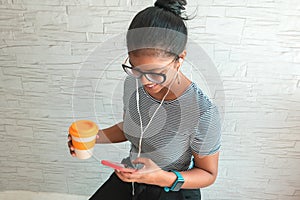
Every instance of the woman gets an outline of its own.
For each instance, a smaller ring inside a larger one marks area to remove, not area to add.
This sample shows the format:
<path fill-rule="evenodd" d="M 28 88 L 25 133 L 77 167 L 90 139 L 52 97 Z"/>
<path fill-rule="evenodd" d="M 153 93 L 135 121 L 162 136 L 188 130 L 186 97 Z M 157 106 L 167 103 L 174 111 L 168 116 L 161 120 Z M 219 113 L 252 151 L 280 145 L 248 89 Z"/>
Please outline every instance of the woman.
<path fill-rule="evenodd" d="M 180 70 L 186 55 L 187 31 L 182 13 L 186 4 L 186 0 L 157 0 L 154 7 L 149 7 L 141 11 L 135 16 L 130 25 L 127 34 L 128 57 L 122 65 L 125 72 L 129 75 L 125 80 L 123 100 L 124 106 L 124 117 L 122 122 L 104 130 L 99 130 L 97 143 L 115 143 L 127 141 L 131 142 L 130 156 L 121 162 L 130 167 L 127 171 L 115 171 L 90 199 L 120 199 L 163 200 L 167 199 L 176 200 L 182 200 L 186 199 L 201 200 L 200 188 L 213 184 L 217 177 L 220 142 L 220 122 L 217 108 L 202 92 L 198 86 L 187 78 Z M 71 154 L 76 157 L 71 139 L 69 136 L 69 145 Z"/>

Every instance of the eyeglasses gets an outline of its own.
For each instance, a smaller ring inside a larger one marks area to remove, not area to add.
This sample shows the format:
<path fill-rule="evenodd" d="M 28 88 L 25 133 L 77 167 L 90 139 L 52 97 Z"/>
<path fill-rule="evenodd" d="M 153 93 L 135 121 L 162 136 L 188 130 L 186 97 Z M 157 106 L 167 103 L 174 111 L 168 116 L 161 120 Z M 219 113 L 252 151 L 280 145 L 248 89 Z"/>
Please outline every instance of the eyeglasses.
<path fill-rule="evenodd" d="M 122 63 L 123 70 L 129 75 L 137 79 L 139 79 L 143 76 L 145 76 L 147 80 L 148 80 L 154 83 L 158 84 L 162 84 L 166 79 L 166 74 L 161 73 L 149 72 L 144 72 L 139 69 L 132 67 L 128 66 L 125 64 L 129 58 L 127 57 L 124 63 L 123 65 Z M 169 64 L 164 67 L 166 67 L 170 65 L 172 63 L 178 59 L 177 55 Z"/>

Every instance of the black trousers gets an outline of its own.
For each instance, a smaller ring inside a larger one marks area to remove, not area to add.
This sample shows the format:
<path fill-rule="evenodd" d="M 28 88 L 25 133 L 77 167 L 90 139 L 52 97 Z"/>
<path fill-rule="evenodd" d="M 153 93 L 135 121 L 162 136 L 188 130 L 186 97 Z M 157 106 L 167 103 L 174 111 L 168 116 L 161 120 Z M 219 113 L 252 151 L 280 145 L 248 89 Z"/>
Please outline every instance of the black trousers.
<path fill-rule="evenodd" d="M 135 191 L 133 196 L 132 193 L 132 183 L 126 183 L 119 179 L 117 175 L 114 172 L 110 177 L 92 196 L 89 200 L 201 200 L 201 196 L 200 189 L 182 189 L 177 192 L 171 191 L 166 193 L 163 188 L 158 186 L 143 184 L 135 183 L 134 186 Z"/>

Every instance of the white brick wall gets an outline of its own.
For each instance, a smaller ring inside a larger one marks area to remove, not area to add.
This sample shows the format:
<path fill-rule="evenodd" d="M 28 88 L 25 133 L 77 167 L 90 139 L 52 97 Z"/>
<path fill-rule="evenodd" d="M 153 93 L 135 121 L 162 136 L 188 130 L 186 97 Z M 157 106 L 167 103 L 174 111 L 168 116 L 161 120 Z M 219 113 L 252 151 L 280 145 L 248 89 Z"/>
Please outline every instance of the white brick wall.
<path fill-rule="evenodd" d="M 113 36 L 124 31 L 135 13 L 154 2 L 153 1 L 105 0 L 49 0 L 45 1 L 31 0 L 0 0 L 0 121 L 0 152 L 0 190 L 24 190 L 36 192 L 50 192 L 76 194 L 90 196 L 105 180 L 112 171 L 102 167 L 96 159 L 81 161 L 69 156 L 66 140 L 68 127 L 73 119 L 72 100 L 73 84 L 79 70 L 96 47 Z M 223 145 L 220 160 L 220 170 L 218 179 L 213 186 L 203 189 L 203 199 L 221 199 L 228 200 L 253 199 L 300 200 L 300 194 L 300 15 L 300 2 L 296 0 L 217 0 L 203 1 L 189 0 L 188 12 L 198 9 L 196 18 L 188 22 L 190 37 L 205 49 L 216 65 L 224 85 L 226 98 L 225 117 L 223 125 Z M 87 94 L 91 91 L 97 91 L 96 108 L 100 126 L 105 127 L 119 119 L 109 114 L 110 109 L 119 110 L 123 108 L 119 105 L 111 108 L 110 87 L 120 83 L 119 71 L 110 70 L 105 72 L 106 82 L 97 82 L 98 63 L 91 63 L 96 65 L 88 74 L 94 79 L 79 83 L 87 86 L 80 92 Z M 95 154 L 102 159 L 107 158 L 119 160 L 128 153 L 128 143 L 116 145 L 98 145 Z M 86 100 L 73 101 L 83 106 L 75 109 L 76 115 L 94 119 L 93 105 L 86 105 Z M 113 64 L 119 63 L 119 57 Z M 124 59 L 119 53 L 120 60 Z"/>

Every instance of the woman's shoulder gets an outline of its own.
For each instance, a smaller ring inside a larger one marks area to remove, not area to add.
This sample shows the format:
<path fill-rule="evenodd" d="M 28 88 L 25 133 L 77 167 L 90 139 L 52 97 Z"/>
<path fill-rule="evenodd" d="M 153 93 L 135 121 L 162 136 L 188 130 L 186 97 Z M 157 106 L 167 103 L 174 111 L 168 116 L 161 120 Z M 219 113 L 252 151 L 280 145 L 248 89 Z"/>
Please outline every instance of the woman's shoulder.
<path fill-rule="evenodd" d="M 190 100 L 192 105 L 198 108 L 203 111 L 209 110 L 210 108 L 215 107 L 215 105 L 211 98 L 204 92 L 203 91 L 197 84 L 198 83 L 192 82 L 190 88 Z"/>
<path fill-rule="evenodd" d="M 130 86 L 135 84 L 135 80 L 137 80 L 131 76 L 126 76 L 124 81 L 124 85 L 125 87 Z"/>

